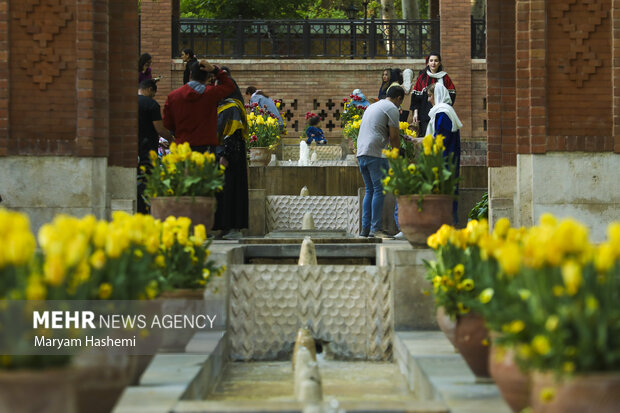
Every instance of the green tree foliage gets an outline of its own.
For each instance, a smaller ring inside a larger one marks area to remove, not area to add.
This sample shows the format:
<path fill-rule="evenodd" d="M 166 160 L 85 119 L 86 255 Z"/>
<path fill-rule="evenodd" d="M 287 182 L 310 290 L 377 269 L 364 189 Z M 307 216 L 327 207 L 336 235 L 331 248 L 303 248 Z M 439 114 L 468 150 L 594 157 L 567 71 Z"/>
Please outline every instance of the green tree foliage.
<path fill-rule="evenodd" d="M 194 18 L 209 18 L 232 19 L 238 18 L 251 19 L 261 18 L 268 19 L 302 18 L 317 19 L 329 18 L 340 19 L 346 18 L 345 9 L 352 4 L 358 8 L 357 18 L 364 18 L 364 10 L 361 0 L 355 0 L 351 4 L 351 0 L 254 0 L 250 1 L 244 0 L 180 0 L 181 17 Z M 367 7 L 367 17 L 380 18 L 380 0 L 371 0 Z M 428 0 L 404 0 L 408 1 L 417 1 L 420 14 L 420 18 L 428 18 Z M 402 0 L 393 0 L 397 18 L 402 18 Z"/>

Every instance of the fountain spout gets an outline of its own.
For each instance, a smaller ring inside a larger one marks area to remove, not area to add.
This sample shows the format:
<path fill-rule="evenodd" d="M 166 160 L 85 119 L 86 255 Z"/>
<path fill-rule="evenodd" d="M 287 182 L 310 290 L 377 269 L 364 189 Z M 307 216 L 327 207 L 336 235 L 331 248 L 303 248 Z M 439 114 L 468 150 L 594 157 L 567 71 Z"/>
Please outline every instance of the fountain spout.
<path fill-rule="evenodd" d="M 303 265 L 318 265 L 317 257 L 316 252 L 315 246 L 310 237 L 305 237 L 302 243 L 300 254 L 298 262 L 298 265 L 302 266 Z"/>

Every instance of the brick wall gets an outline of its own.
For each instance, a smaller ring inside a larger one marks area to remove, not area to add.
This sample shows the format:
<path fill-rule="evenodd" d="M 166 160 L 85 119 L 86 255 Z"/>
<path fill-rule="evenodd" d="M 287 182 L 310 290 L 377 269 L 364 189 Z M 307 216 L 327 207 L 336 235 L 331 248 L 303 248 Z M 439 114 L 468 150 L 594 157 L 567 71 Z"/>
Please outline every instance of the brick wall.
<path fill-rule="evenodd" d="M 165 97 L 171 90 L 171 66 L 172 44 L 172 21 L 173 11 L 178 13 L 178 0 L 142 0 L 141 5 L 140 21 L 141 27 L 141 42 L 140 49 L 141 53 L 149 53 L 152 57 L 152 72 L 154 77 L 163 75 L 165 77 L 158 84 L 158 94 Z M 136 80 L 137 85 L 137 78 L 138 60 L 136 56 L 135 60 Z"/>
<path fill-rule="evenodd" d="M 515 83 L 515 1 L 505 0 L 503 1 L 487 1 L 487 35 L 486 56 L 488 57 L 486 66 L 487 70 L 486 89 L 488 122 L 487 133 L 487 161 L 489 167 L 510 166 L 516 165 L 516 94 Z"/>
<path fill-rule="evenodd" d="M 0 0 L 0 156 L 5 156 L 8 154 L 9 142 L 9 37 L 10 27 L 9 23 L 8 0 Z"/>
<path fill-rule="evenodd" d="M 10 1 L 8 20 L 10 41 L 4 52 L 8 52 L 8 78 L 10 126 L 10 140 L 6 142 L 6 154 L 54 154 L 69 155 L 75 153 L 77 149 L 75 141 L 77 92 L 75 82 L 77 67 L 76 33 L 78 17 L 76 3 L 63 2 L 59 5 L 36 4 L 23 2 Z M 38 37 L 35 28 L 46 20 L 47 28 L 52 27 L 54 31 L 48 30 Z"/>
<path fill-rule="evenodd" d="M 619 54 L 617 29 L 620 25 L 620 2 L 613 0 L 594 2 L 567 2 L 559 0 L 488 0 L 487 4 L 488 116 L 488 166 L 510 166 L 516 164 L 515 152 L 521 154 L 538 154 L 553 151 L 620 152 L 617 129 L 620 118 L 620 91 L 616 83 L 620 72 L 616 62 Z"/>
<path fill-rule="evenodd" d="M 110 140 L 109 165 L 132 167 L 136 165 L 137 153 L 137 135 L 138 131 L 137 118 L 137 92 L 136 57 L 138 53 L 138 25 L 137 2 L 122 0 L 110 0 L 110 71 L 109 75 L 110 95 Z"/>
<path fill-rule="evenodd" d="M 342 131 L 337 117 L 343 110 L 342 100 L 358 87 L 369 98 L 377 98 L 382 72 L 385 67 L 411 68 L 416 75 L 425 65 L 423 59 L 413 60 L 368 61 L 364 60 L 323 60 L 319 61 L 291 60 L 231 60 L 213 61 L 212 63 L 229 67 L 242 92 L 250 85 L 261 89 L 272 98 L 283 99 L 284 106 L 281 111 L 289 115 L 287 121 L 288 137 L 299 137 L 305 129 L 305 114 L 309 111 L 326 116 L 321 126 L 328 137 L 342 137 Z M 470 76 L 474 81 L 471 86 L 472 91 L 467 91 L 455 82 L 457 90 L 457 103 L 464 95 L 469 97 L 473 109 L 469 111 L 470 117 L 466 118 L 460 111 L 457 112 L 464 124 L 469 125 L 468 131 L 474 130 L 474 135 L 462 134 L 463 140 L 485 140 L 484 124 L 486 120 L 486 112 L 484 108 L 486 84 L 485 66 L 484 61 L 479 61 L 473 65 L 469 64 L 472 72 Z M 179 58 L 173 62 L 172 88 L 181 87 L 184 65 Z M 167 96 L 158 90 L 157 99 L 162 106 Z M 331 132 L 328 126 L 333 126 Z"/>
<path fill-rule="evenodd" d="M 136 95 L 135 57 L 137 52 L 137 9 L 136 4 L 119 0 L 64 0 L 57 2 L 31 2 L 0 0 L 0 49 L 0 156 L 13 155 L 58 155 L 88 157 L 106 157 L 111 153 L 123 153 L 111 160 L 111 165 L 134 166 L 136 157 L 137 111 L 135 101 L 127 98 Z"/>
<path fill-rule="evenodd" d="M 472 78 L 471 41 L 471 23 L 470 19 L 471 9 L 471 0 L 439 0 L 439 13 L 441 18 L 440 33 L 442 64 L 457 88 L 457 97 L 454 107 L 459 117 L 470 120 L 472 109 Z M 472 136 L 472 122 L 465 123 L 461 131 L 462 136 Z"/>

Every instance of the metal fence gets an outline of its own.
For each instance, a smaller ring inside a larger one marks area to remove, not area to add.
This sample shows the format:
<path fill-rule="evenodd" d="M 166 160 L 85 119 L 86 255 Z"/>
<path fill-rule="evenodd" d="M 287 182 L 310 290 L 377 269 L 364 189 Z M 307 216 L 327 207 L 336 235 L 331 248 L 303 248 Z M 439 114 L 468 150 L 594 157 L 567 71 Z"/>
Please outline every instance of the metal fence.
<path fill-rule="evenodd" d="M 191 48 L 198 57 L 223 58 L 302 58 L 306 59 L 319 58 L 370 58 L 374 59 L 391 57 L 410 58 L 423 58 L 432 50 L 440 51 L 440 41 L 439 20 L 241 20 L 194 19 L 173 19 L 172 25 L 173 41 L 172 57 L 178 57 L 184 48 Z"/>

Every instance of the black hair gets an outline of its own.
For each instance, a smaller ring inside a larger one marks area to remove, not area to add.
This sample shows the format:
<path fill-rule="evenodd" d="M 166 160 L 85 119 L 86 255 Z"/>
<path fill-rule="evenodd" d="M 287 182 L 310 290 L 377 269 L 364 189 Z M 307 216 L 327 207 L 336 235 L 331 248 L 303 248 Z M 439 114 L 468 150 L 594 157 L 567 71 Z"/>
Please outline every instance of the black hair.
<path fill-rule="evenodd" d="M 223 66 L 219 68 L 221 69 L 219 70 L 227 72 L 230 76 L 231 73 L 230 70 L 227 66 Z"/>
<path fill-rule="evenodd" d="M 404 89 L 400 86 L 393 86 L 388 89 L 387 93 L 387 97 L 392 99 L 399 98 L 403 98 L 404 96 Z"/>
<path fill-rule="evenodd" d="M 150 60 L 152 60 L 152 56 L 148 53 L 143 53 L 139 58 L 138 67 L 139 65 L 139 70 L 141 73 L 144 69 L 144 65 Z"/>
<path fill-rule="evenodd" d="M 395 68 L 391 70 L 389 82 L 387 83 L 391 84 L 395 82 L 402 84 L 403 82 L 403 77 L 401 69 L 397 68 Z"/>
<path fill-rule="evenodd" d="M 426 60 L 427 68 L 428 66 L 428 61 L 430 58 L 430 56 L 437 56 L 438 59 L 440 63 L 437 70 L 439 71 L 443 71 L 443 67 L 441 63 L 442 59 L 440 53 L 436 52 L 433 51 L 428 54 Z"/>
<path fill-rule="evenodd" d="M 257 93 L 265 97 L 269 97 L 269 96 L 265 94 L 260 90 L 253 86 L 250 86 L 246 88 L 245 93 L 247 95 L 252 95 L 255 93 Z"/>
<path fill-rule="evenodd" d="M 206 81 L 207 77 L 207 72 L 201 69 L 200 63 L 198 61 L 191 63 L 190 67 L 191 79 L 195 81 L 202 82 Z"/>
<path fill-rule="evenodd" d="M 183 48 L 183 53 L 186 53 L 184 54 L 189 55 L 190 59 L 195 57 L 193 50 L 189 48 L 185 48 L 184 50 Z"/>
<path fill-rule="evenodd" d="M 389 86 L 392 82 L 391 80 L 392 76 L 393 69 L 391 68 L 385 68 L 382 72 L 382 74 L 383 76 L 383 72 L 387 71 L 388 73 L 388 81 L 386 82 L 382 82 L 380 89 L 380 93 L 383 93 Z"/>
<path fill-rule="evenodd" d="M 151 89 L 155 92 L 157 92 L 157 82 L 153 79 L 148 79 L 141 81 L 139 84 L 139 89 L 144 90 Z"/>
<path fill-rule="evenodd" d="M 308 121 L 311 126 L 315 126 L 319 124 L 320 120 L 321 120 L 319 116 L 313 116 L 309 118 L 309 121 Z"/>

